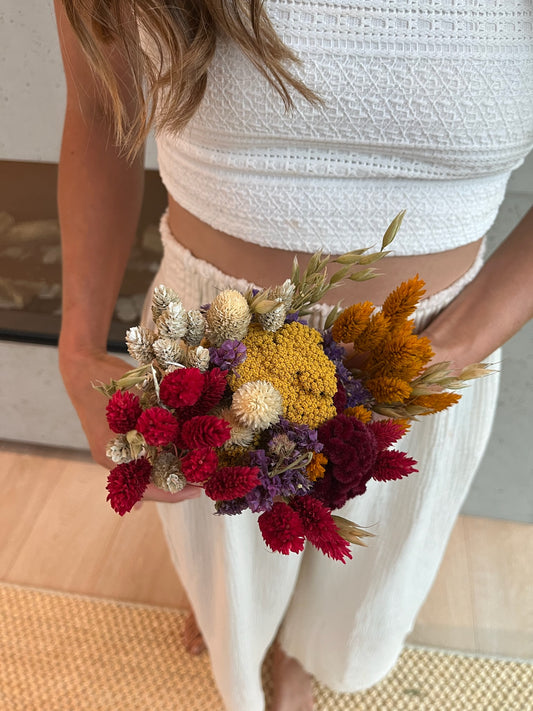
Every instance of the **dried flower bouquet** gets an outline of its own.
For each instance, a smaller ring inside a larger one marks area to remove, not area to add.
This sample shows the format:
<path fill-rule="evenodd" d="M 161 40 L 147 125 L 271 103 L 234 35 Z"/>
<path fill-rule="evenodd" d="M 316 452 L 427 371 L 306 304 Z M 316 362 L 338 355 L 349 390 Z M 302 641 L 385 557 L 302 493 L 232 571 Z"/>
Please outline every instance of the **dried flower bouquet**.
<path fill-rule="evenodd" d="M 425 290 L 418 276 L 394 289 L 379 310 L 369 301 L 331 310 L 322 333 L 306 324 L 305 318 L 326 293 L 346 279 L 361 281 L 374 277 L 373 263 L 385 256 L 404 216 L 401 212 L 386 230 L 379 253 L 357 250 L 336 258 L 315 254 L 302 274 L 296 259 L 291 277 L 281 285 L 258 291 L 223 290 L 206 307 L 185 311 L 178 294 L 163 285 L 154 290 L 152 309 L 155 331 L 140 326 L 127 331 L 127 349 L 140 365 L 117 381 L 96 387 L 108 397 L 107 420 L 116 437 L 108 444 L 107 456 L 116 464 L 108 477 L 108 501 L 121 516 L 141 499 L 149 481 L 166 491 L 177 492 L 188 483 L 202 486 L 218 515 L 236 515 L 248 509 L 259 514 L 258 523 L 267 546 L 284 554 L 302 551 L 306 540 L 327 555 L 343 562 L 352 556 L 349 543 L 363 545 L 370 533 L 332 512 L 352 498 L 363 494 L 371 477 L 381 482 L 400 479 L 416 471 L 416 461 L 391 446 L 403 437 L 410 420 L 445 409 L 460 399 L 453 390 L 488 372 L 485 364 L 472 365 L 454 378 L 447 363 L 427 365 L 433 356 L 429 340 L 414 333 L 413 313 Z M 358 369 L 346 367 L 344 344 L 350 344 L 358 358 Z M 339 269 L 328 277 L 326 267 L 339 264 Z"/>

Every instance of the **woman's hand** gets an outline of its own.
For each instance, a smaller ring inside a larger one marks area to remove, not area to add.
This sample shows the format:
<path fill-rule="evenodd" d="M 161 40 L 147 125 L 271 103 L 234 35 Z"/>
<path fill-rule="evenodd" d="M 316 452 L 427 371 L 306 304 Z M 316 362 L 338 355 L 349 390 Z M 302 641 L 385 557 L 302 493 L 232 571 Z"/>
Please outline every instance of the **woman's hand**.
<path fill-rule="evenodd" d="M 106 455 L 107 444 L 115 435 L 107 425 L 106 413 L 107 397 L 93 388 L 92 383 L 102 382 L 107 384 L 111 379 L 118 379 L 133 367 L 124 360 L 104 352 L 65 354 L 60 351 L 60 369 L 67 392 L 75 408 L 89 443 L 92 456 L 95 462 L 109 470 L 116 466 Z M 176 502 L 201 496 L 201 487 L 186 485 L 183 490 L 175 494 L 163 491 L 150 483 L 142 499 L 166 502 Z"/>

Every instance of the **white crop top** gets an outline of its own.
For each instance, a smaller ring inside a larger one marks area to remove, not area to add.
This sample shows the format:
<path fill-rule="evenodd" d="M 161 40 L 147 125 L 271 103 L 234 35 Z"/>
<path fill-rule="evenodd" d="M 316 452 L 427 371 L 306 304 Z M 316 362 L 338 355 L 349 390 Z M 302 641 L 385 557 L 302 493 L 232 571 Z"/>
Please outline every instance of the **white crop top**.
<path fill-rule="evenodd" d="M 402 208 L 408 211 L 393 248 L 396 255 L 412 255 L 448 250 L 479 239 L 494 222 L 511 171 L 520 165 L 533 145 L 533 1 L 527 0 L 265 0 L 269 17 L 282 39 L 303 61 L 295 73 L 325 100 L 324 106 L 313 107 L 293 91 L 296 109 L 286 114 L 280 97 L 232 42 L 220 39 L 210 71 L 206 94 L 192 120 L 178 138 L 162 132 L 157 138 L 159 166 L 163 182 L 174 199 L 194 215 L 219 230 L 260 245 L 309 252 L 321 249 L 333 254 L 378 243 L 388 223 Z"/>

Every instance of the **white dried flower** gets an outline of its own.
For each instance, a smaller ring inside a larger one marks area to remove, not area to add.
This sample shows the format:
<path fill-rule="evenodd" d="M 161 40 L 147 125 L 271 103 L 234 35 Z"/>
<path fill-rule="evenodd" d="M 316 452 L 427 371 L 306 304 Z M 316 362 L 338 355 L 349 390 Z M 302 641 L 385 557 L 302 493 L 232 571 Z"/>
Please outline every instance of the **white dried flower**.
<path fill-rule="evenodd" d="M 271 311 L 263 314 L 258 314 L 257 318 L 263 329 L 270 332 L 275 332 L 284 325 L 287 312 L 285 304 L 281 302 L 280 304 Z"/>
<path fill-rule="evenodd" d="M 175 339 L 181 339 L 185 335 L 187 328 L 187 313 L 181 302 L 171 302 L 159 317 L 156 323 L 159 337 L 169 337 Z"/>
<path fill-rule="evenodd" d="M 242 340 L 246 335 L 251 319 L 251 313 L 246 298 L 236 290 L 224 290 L 214 298 L 206 315 L 206 319 L 209 326 L 209 339 L 215 346 L 219 346 L 226 340 Z"/>
<path fill-rule="evenodd" d="M 292 302 L 295 292 L 296 287 L 294 283 L 288 278 L 281 286 L 277 286 L 272 289 L 272 297 L 275 299 L 280 299 L 285 306 L 287 311 L 292 307 Z"/>
<path fill-rule="evenodd" d="M 189 367 L 198 368 L 202 373 L 208 370 L 210 359 L 209 351 L 207 348 L 200 346 L 190 347 L 187 349 L 186 363 Z"/>
<path fill-rule="evenodd" d="M 181 303 L 181 300 L 178 294 L 172 289 L 162 284 L 154 289 L 152 300 L 152 305 L 151 307 L 153 319 L 155 323 L 162 313 L 166 310 L 170 303 Z"/>
<path fill-rule="evenodd" d="M 232 446 L 248 447 L 252 443 L 255 433 L 251 428 L 245 426 L 238 421 L 233 412 L 229 409 L 224 409 L 216 415 L 229 423 L 231 428 L 230 435 L 230 439 L 224 443 L 223 448 L 228 448 Z"/>
<path fill-rule="evenodd" d="M 256 430 L 263 430 L 278 421 L 283 411 L 283 399 L 281 394 L 269 381 L 254 381 L 243 384 L 233 395 L 231 409 L 238 422 L 246 427 Z"/>
<path fill-rule="evenodd" d="M 151 474 L 151 480 L 153 484 L 159 488 L 171 493 L 175 493 L 182 490 L 186 484 L 185 478 L 181 472 L 179 464 L 179 459 L 173 454 L 169 452 L 160 452 L 154 462 Z"/>
<path fill-rule="evenodd" d="M 179 341 L 167 337 L 163 337 L 154 341 L 153 346 L 154 355 L 159 365 L 163 370 L 167 370 L 171 367 L 185 364 L 186 353 L 185 349 Z"/>
<path fill-rule="evenodd" d="M 200 310 L 190 310 L 187 314 L 187 330 L 184 339 L 187 344 L 193 346 L 199 346 L 205 334 L 207 324 L 204 316 Z"/>
<path fill-rule="evenodd" d="M 112 460 L 116 464 L 126 463 L 132 461 L 134 458 L 132 454 L 130 445 L 125 434 L 119 434 L 118 436 L 111 440 L 109 442 L 106 449 L 106 456 Z"/>
<path fill-rule="evenodd" d="M 156 335 L 150 330 L 142 326 L 129 328 L 126 334 L 126 343 L 129 354 L 141 365 L 145 365 L 150 363 L 154 357 L 153 344 Z"/>

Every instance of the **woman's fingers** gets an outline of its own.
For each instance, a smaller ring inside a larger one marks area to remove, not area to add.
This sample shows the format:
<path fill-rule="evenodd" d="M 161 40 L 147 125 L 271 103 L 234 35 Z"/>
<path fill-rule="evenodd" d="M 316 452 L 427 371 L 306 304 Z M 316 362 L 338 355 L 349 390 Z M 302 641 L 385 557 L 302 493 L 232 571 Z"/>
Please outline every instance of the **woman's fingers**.
<path fill-rule="evenodd" d="M 164 491 L 149 483 L 142 500 L 149 500 L 170 503 L 174 503 L 199 497 L 202 491 L 201 487 L 195 486 L 188 484 L 180 491 L 174 494 L 169 492 Z"/>

